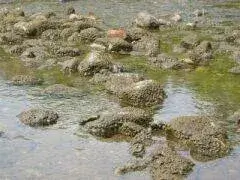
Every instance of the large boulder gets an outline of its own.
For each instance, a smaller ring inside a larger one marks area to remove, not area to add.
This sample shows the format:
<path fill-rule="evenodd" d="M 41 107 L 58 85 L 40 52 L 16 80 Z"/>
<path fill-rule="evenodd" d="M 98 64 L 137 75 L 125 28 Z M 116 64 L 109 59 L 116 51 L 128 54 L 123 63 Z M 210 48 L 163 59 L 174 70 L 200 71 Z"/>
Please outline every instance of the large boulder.
<path fill-rule="evenodd" d="M 57 121 L 59 117 L 57 113 L 53 111 L 41 109 L 32 109 L 25 111 L 19 114 L 18 116 L 21 122 L 27 125 L 35 127 L 42 126 L 46 126 L 51 125 L 57 123 Z"/>
<path fill-rule="evenodd" d="M 209 119 L 208 117 L 188 116 L 184 116 L 172 120 L 166 128 L 167 136 L 170 139 L 177 139 L 181 143 L 189 148 L 191 154 L 195 159 L 203 161 L 210 160 L 222 157 L 228 154 L 230 148 L 227 140 L 227 136 L 225 131 L 213 120 Z"/>
<path fill-rule="evenodd" d="M 147 12 L 140 12 L 137 16 L 137 18 L 135 20 L 135 24 L 140 27 L 145 28 L 157 28 L 159 27 L 159 23 L 157 18 Z"/>
<path fill-rule="evenodd" d="M 18 86 L 25 85 L 32 85 L 30 86 L 36 85 L 40 85 L 44 82 L 43 81 L 41 78 L 33 77 L 35 76 L 25 75 L 16 75 L 18 76 L 14 76 L 11 81 L 12 84 L 15 85 L 20 85 Z"/>
<path fill-rule="evenodd" d="M 111 68 L 112 64 L 111 59 L 112 59 L 110 55 L 104 52 L 96 51 L 92 51 L 81 61 L 78 67 L 78 71 L 81 75 L 86 76 L 91 76 L 95 74 L 100 72 L 100 71 L 104 69 L 108 70 Z"/>
<path fill-rule="evenodd" d="M 126 135 L 133 136 L 140 131 L 142 126 L 148 126 L 148 125 L 152 120 L 151 113 L 149 113 L 144 110 L 136 108 L 130 107 L 125 107 L 127 108 L 122 108 L 114 110 L 105 111 L 100 114 L 96 116 L 91 117 L 88 119 L 84 120 L 80 123 L 84 128 L 89 133 L 96 136 L 107 138 L 111 137 L 114 135 L 118 134 L 122 134 Z M 133 123 L 135 124 L 137 125 L 133 125 Z"/>
<path fill-rule="evenodd" d="M 148 107 L 161 104 L 163 102 L 165 95 L 165 94 L 161 85 L 158 83 L 152 80 L 143 80 L 145 81 L 140 81 L 130 85 L 121 93 L 119 95 L 120 100 L 123 105 L 129 105 L 137 107 Z"/>
<path fill-rule="evenodd" d="M 120 94 L 127 88 L 132 84 L 138 82 L 145 79 L 144 78 L 144 77 L 138 74 L 132 73 L 117 73 L 113 74 L 112 73 L 109 77 L 108 75 L 108 79 L 105 85 L 105 87 L 107 90 L 109 92 L 113 94 L 119 95 Z"/>

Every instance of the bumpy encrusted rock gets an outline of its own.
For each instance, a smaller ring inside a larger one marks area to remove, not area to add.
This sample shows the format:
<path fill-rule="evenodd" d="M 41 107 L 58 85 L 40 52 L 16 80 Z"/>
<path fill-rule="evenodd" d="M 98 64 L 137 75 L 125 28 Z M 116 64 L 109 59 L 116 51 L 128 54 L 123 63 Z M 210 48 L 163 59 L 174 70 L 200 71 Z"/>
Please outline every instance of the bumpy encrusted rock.
<path fill-rule="evenodd" d="M 18 86 L 25 85 L 41 85 L 43 82 L 43 80 L 39 78 L 33 76 L 27 75 L 16 75 L 18 76 L 14 76 L 11 81 L 13 85 L 20 85 Z"/>
<path fill-rule="evenodd" d="M 46 126 L 51 125 L 57 123 L 57 121 L 59 117 L 57 113 L 49 110 L 39 109 L 32 109 L 25 111 L 18 115 L 19 118 L 21 122 L 27 125 L 35 127 L 40 126 Z"/>
<path fill-rule="evenodd" d="M 164 99 L 165 95 L 161 85 L 156 82 L 152 80 L 145 80 L 133 84 L 131 85 L 122 92 L 119 96 L 121 103 L 137 107 L 147 107 L 157 105 L 162 103 Z"/>
<path fill-rule="evenodd" d="M 166 129 L 167 134 L 169 138 L 175 138 L 185 145 L 190 148 L 191 155 L 196 159 L 205 161 L 206 160 L 216 159 L 217 158 L 222 157 L 228 153 L 230 149 L 228 143 L 226 131 L 223 130 L 215 121 L 208 118 L 209 117 L 187 116 L 183 116 L 172 120 L 168 127 Z"/>

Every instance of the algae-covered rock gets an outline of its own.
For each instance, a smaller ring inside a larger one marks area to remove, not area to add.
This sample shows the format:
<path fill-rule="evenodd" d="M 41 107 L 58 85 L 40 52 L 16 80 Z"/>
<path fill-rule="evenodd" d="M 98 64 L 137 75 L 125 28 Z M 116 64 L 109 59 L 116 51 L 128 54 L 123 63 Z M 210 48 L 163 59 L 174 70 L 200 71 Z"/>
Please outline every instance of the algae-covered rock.
<path fill-rule="evenodd" d="M 16 75 L 18 76 L 14 76 L 11 81 L 12 84 L 15 85 L 21 86 L 22 85 L 32 85 L 30 86 L 37 85 L 41 85 L 43 82 L 43 80 L 39 78 L 33 76 L 27 75 Z"/>
<path fill-rule="evenodd" d="M 123 134 L 132 136 L 139 132 L 141 128 L 140 125 L 145 126 L 149 124 L 152 120 L 151 113 L 149 113 L 141 109 L 130 107 L 125 107 L 127 108 L 122 108 L 114 110 L 106 111 L 105 111 L 98 115 L 82 121 L 81 123 L 79 124 L 84 126 L 84 129 L 91 134 L 96 136 L 108 138 L 113 136 L 114 135 L 119 134 Z M 134 125 L 131 123 L 134 123 L 139 124 L 138 125 Z M 123 132 L 120 131 L 122 130 Z"/>
<path fill-rule="evenodd" d="M 120 93 L 119 97 L 122 104 L 125 104 L 137 107 L 147 107 L 157 105 L 162 103 L 164 99 L 165 95 L 165 94 L 161 85 L 156 82 L 152 80 L 145 80 L 133 84 L 129 86 L 121 93 Z"/>
<path fill-rule="evenodd" d="M 167 137 L 171 139 L 177 139 L 181 143 L 185 144 L 190 150 L 192 156 L 198 160 L 204 161 L 218 158 L 222 157 L 228 153 L 230 149 L 229 146 L 226 133 L 215 121 L 208 118 L 209 117 L 188 116 L 184 116 L 175 119 L 171 121 L 166 129 Z"/>
<path fill-rule="evenodd" d="M 86 76 L 91 76 L 95 74 L 100 72 L 101 70 L 106 69 L 108 69 L 107 70 L 111 68 L 112 64 L 111 59 L 112 61 L 111 55 L 108 54 L 104 52 L 94 51 L 92 51 L 81 61 L 78 67 L 78 71 L 81 75 Z"/>
<path fill-rule="evenodd" d="M 189 35 L 184 37 L 180 43 L 181 47 L 185 48 L 186 49 L 192 49 L 196 47 L 196 46 L 200 44 L 200 41 L 197 35 L 195 34 L 191 34 Z"/>
<path fill-rule="evenodd" d="M 140 39 L 148 34 L 148 31 L 138 27 L 133 27 L 129 29 L 127 29 L 126 36 L 126 40 L 130 42 L 135 41 L 141 40 Z"/>
<path fill-rule="evenodd" d="M 65 74 L 71 74 L 77 72 L 77 69 L 79 64 L 79 60 L 75 58 L 69 60 L 67 60 L 62 63 L 61 64 L 62 68 L 61 69 L 64 73 Z"/>
<path fill-rule="evenodd" d="M 156 57 L 152 57 L 148 58 L 150 64 L 156 67 L 163 69 L 172 69 L 176 70 L 186 68 L 187 66 L 187 64 L 183 62 L 182 62 L 176 58 L 174 57 L 169 56 L 165 54 L 160 54 Z"/>
<path fill-rule="evenodd" d="M 59 117 L 57 113 L 53 111 L 41 109 L 32 109 L 25 111 L 19 114 L 18 116 L 21 122 L 27 125 L 35 127 L 42 126 L 46 126 L 51 125 L 57 123 L 57 121 Z"/>

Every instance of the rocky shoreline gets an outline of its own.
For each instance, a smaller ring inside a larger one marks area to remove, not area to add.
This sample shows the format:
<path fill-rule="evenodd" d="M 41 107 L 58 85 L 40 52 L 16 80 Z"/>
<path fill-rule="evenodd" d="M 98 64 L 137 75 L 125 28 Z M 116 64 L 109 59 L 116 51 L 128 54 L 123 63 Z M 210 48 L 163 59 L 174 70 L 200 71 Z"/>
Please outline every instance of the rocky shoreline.
<path fill-rule="evenodd" d="M 139 13 L 130 28 L 106 29 L 99 18 L 95 17 L 94 14 L 84 15 L 76 13 L 73 7 L 69 7 L 64 17 L 59 17 L 53 12 L 26 15 L 21 9 L 0 9 L 0 45 L 5 51 L 18 59 L 26 69 L 51 71 L 55 68 L 66 76 L 75 76 L 84 77 L 87 82 L 94 86 L 101 85 L 106 92 L 115 97 L 121 107 L 114 109 L 109 109 L 98 114 L 94 114 L 88 118 L 79 122 L 79 126 L 88 133 L 101 138 L 111 138 L 119 134 L 130 141 L 129 151 L 133 157 L 133 161 L 124 166 L 117 169 L 116 173 L 121 174 L 133 171 L 148 169 L 153 179 L 183 179 L 192 169 L 194 163 L 190 158 L 181 156 L 178 151 L 179 146 L 190 151 L 191 158 L 200 161 L 207 161 L 226 156 L 230 152 L 231 148 L 226 131 L 213 117 L 197 116 L 179 117 L 166 124 L 156 124 L 153 120 L 154 111 L 161 105 L 166 97 L 163 86 L 157 81 L 149 78 L 143 74 L 129 71 L 124 65 L 117 61 L 117 56 L 123 55 L 144 57 L 150 67 L 165 70 L 191 71 L 201 66 L 207 66 L 219 53 L 226 52 L 236 60 L 236 65 L 230 69 L 228 73 L 239 74 L 239 55 L 240 31 L 237 26 L 228 31 L 226 36 L 224 29 L 220 29 L 216 37 L 207 38 L 206 28 L 201 22 L 181 23 L 182 19 L 181 14 L 174 14 L 170 19 L 159 19 L 146 12 Z M 46 110 L 34 108 L 20 114 L 19 118 L 22 123 L 34 127 L 51 125 L 57 123 L 58 113 Z M 83 95 L 78 88 L 70 87 L 60 84 L 53 84 L 43 90 L 40 94 L 60 97 L 75 96 Z M 47 80 L 34 74 L 18 74 L 11 79 L 12 85 L 35 86 L 45 84 Z M 166 42 L 162 42 L 163 36 L 173 32 L 181 32 L 179 39 L 173 44 Z M 148 148 L 156 145 L 157 141 L 153 137 L 161 135 L 166 136 L 166 141 L 155 147 L 151 153 L 147 153 Z M 168 141 L 173 142 L 173 146 L 168 146 Z M 167 53 L 162 50 L 166 49 L 172 53 Z M 203 16 L 197 12 L 196 16 Z"/>

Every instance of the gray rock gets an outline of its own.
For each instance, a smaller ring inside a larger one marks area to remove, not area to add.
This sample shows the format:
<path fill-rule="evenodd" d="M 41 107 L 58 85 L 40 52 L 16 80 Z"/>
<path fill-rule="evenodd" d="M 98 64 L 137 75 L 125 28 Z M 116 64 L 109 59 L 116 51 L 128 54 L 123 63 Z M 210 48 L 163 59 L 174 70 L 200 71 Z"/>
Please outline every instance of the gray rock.
<path fill-rule="evenodd" d="M 73 57 L 81 55 L 81 51 L 77 48 L 69 47 L 60 47 L 56 49 L 55 52 L 56 55 L 61 57 L 68 56 Z"/>
<path fill-rule="evenodd" d="M 108 69 L 107 70 L 111 68 L 112 64 L 111 60 L 112 60 L 111 56 L 109 54 L 102 52 L 97 51 L 93 51 L 89 53 L 83 61 L 81 61 L 78 67 L 78 71 L 81 75 L 86 76 L 91 76 L 95 74 L 100 72 L 101 70 L 106 69 Z"/>
<path fill-rule="evenodd" d="M 94 42 L 96 39 L 101 37 L 101 34 L 99 30 L 95 28 L 88 28 L 83 30 L 79 33 L 79 37 L 80 41 L 85 42 Z"/>
<path fill-rule="evenodd" d="M 119 52 L 121 51 L 128 52 L 132 51 L 132 45 L 133 44 L 129 43 L 123 39 L 121 38 L 111 38 L 109 39 L 108 40 L 108 50 L 111 51 Z"/>
<path fill-rule="evenodd" d="M 133 84 L 131 85 L 127 88 L 119 95 L 120 101 L 124 106 L 125 104 L 137 107 L 147 107 L 161 104 L 163 102 L 165 95 L 161 85 L 156 82 L 152 80 L 145 80 Z"/>
<path fill-rule="evenodd" d="M 184 144 L 190 149 L 191 154 L 195 159 L 203 161 L 210 160 L 222 157 L 228 154 L 230 149 L 227 139 L 226 131 L 222 128 L 213 120 L 207 117 L 189 116 L 184 116 L 175 119 L 170 122 L 168 127 L 166 127 L 167 137 L 171 139 L 172 138 L 176 138 Z"/>
<path fill-rule="evenodd" d="M 159 39 L 156 38 L 152 36 L 145 36 L 140 39 L 140 40 L 133 43 L 133 50 L 134 54 L 140 55 L 151 56 L 157 56 L 159 54 L 160 50 L 160 46 Z"/>
<path fill-rule="evenodd" d="M 57 113 L 49 110 L 39 109 L 32 109 L 25 111 L 18 115 L 19 118 L 21 122 L 27 125 L 35 127 L 42 126 L 46 126 L 51 125 L 57 123 L 57 121 L 59 117 Z"/>
<path fill-rule="evenodd" d="M 65 74 L 71 74 L 77 72 L 78 64 L 79 66 L 79 61 L 77 59 L 73 58 L 74 59 L 67 60 L 62 63 L 61 64 L 62 68 L 61 69 L 64 73 Z"/>
<path fill-rule="evenodd" d="M 131 27 L 133 28 L 128 29 L 126 33 L 127 36 L 126 39 L 128 42 L 137 41 L 141 39 L 142 37 L 147 35 L 148 34 L 147 30 L 145 30 L 141 28 L 135 27 Z"/>
<path fill-rule="evenodd" d="M 152 57 L 148 58 L 150 64 L 156 67 L 158 67 L 162 69 L 174 69 L 174 70 L 186 68 L 187 66 L 188 65 L 184 63 L 177 59 L 178 58 L 171 57 L 165 54 L 160 54 L 156 57 Z"/>
<path fill-rule="evenodd" d="M 159 27 L 159 23 L 157 18 L 147 12 L 140 12 L 137 16 L 137 18 L 135 20 L 136 25 L 140 27 L 147 28 L 157 28 Z"/>
<path fill-rule="evenodd" d="M 5 45 L 13 45 L 20 44 L 24 41 L 23 40 L 22 36 L 14 34 L 15 33 L 6 32 L 8 33 L 4 33 L 0 34 L 0 44 Z"/>
<path fill-rule="evenodd" d="M 110 74 L 112 75 L 108 76 L 108 80 L 105 85 L 105 89 L 106 88 L 108 92 L 118 95 L 120 94 L 127 88 L 132 84 L 138 82 L 145 79 L 144 78 L 144 77 L 138 74 L 132 73 L 117 73 L 115 74 Z"/>
<path fill-rule="evenodd" d="M 88 133 L 89 133 L 96 136 L 108 138 L 113 136 L 114 135 L 119 134 L 123 134 L 132 136 L 139 132 L 141 128 L 139 125 L 146 126 L 152 121 L 151 113 L 149 113 L 141 109 L 139 109 L 131 107 L 126 107 L 128 108 L 123 108 L 114 110 L 106 111 L 97 116 L 91 117 L 83 122 L 79 123 L 85 126 L 84 127 Z M 130 123 L 134 123 L 134 125 L 132 124 L 127 124 Z M 128 123 L 126 124 L 123 126 L 124 123 Z M 122 130 L 123 132 L 120 131 Z"/>
<path fill-rule="evenodd" d="M 60 39 L 60 31 L 58 30 L 53 29 L 49 29 L 45 31 L 44 31 L 41 36 L 42 39 L 47 40 L 55 41 Z"/>
<path fill-rule="evenodd" d="M 189 35 L 183 38 L 180 44 L 181 46 L 182 47 L 186 49 L 192 49 L 199 45 L 200 43 L 200 41 L 197 35 L 193 34 L 192 34 L 190 35 Z"/>

